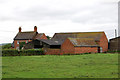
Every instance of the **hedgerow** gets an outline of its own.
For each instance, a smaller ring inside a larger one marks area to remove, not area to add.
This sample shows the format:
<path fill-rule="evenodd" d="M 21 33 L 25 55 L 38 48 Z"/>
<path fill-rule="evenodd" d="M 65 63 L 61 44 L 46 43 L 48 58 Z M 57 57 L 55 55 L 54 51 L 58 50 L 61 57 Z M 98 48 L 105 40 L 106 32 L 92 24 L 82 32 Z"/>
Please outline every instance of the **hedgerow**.
<path fill-rule="evenodd" d="M 2 56 L 25 56 L 38 55 L 44 55 L 44 53 L 42 49 L 33 50 L 35 49 L 22 50 L 8 49 L 3 49 L 2 52 Z"/>

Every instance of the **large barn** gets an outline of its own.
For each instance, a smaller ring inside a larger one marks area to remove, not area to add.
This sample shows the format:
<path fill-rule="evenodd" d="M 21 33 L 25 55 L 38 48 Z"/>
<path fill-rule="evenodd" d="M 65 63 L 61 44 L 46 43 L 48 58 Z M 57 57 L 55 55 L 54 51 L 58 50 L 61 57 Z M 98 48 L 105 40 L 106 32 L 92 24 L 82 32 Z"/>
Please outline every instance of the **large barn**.
<path fill-rule="evenodd" d="M 43 48 L 46 54 L 74 54 L 89 53 L 105 52 L 108 50 L 108 41 L 106 36 L 104 32 L 72 32 L 70 33 L 55 33 L 51 40 L 35 39 L 37 40 L 32 41 L 32 43 L 34 46 L 36 41 L 37 43 L 37 45 L 41 45 Z M 29 44 L 31 44 L 30 42 Z"/>

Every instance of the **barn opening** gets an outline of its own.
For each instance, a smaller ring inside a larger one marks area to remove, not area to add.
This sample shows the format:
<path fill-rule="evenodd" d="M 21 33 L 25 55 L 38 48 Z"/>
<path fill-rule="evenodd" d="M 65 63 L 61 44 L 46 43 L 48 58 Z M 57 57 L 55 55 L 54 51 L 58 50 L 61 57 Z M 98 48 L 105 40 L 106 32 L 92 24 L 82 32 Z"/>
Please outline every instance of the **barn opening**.
<path fill-rule="evenodd" d="M 34 48 L 43 48 L 43 45 L 34 45 Z"/>
<path fill-rule="evenodd" d="M 56 49 L 60 49 L 61 46 L 59 45 L 50 45 L 50 48 Z"/>

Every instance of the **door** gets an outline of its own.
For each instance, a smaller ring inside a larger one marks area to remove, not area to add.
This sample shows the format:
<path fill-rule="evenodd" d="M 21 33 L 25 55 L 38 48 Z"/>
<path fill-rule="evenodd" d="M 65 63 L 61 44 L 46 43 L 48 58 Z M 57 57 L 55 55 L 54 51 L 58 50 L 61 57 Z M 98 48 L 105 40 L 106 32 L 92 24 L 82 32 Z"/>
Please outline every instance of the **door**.
<path fill-rule="evenodd" d="M 102 53 L 102 47 L 98 47 L 98 53 Z"/>

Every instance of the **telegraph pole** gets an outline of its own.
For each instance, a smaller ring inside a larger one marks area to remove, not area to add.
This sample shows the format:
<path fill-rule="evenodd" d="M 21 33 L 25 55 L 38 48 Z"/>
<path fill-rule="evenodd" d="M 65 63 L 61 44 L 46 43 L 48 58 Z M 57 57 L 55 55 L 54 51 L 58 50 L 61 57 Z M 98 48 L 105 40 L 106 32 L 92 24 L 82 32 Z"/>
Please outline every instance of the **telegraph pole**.
<path fill-rule="evenodd" d="M 115 28 L 115 39 L 117 36 L 117 30 Z"/>

